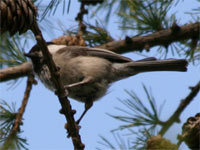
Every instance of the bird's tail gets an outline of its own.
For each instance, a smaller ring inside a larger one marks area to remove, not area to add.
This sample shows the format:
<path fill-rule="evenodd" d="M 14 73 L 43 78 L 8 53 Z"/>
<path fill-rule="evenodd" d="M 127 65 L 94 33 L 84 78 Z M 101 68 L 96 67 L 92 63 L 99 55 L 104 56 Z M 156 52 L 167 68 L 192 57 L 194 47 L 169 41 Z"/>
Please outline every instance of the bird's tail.
<path fill-rule="evenodd" d="M 160 71 L 179 71 L 183 72 L 187 71 L 187 64 L 188 64 L 186 60 L 184 59 L 168 59 L 166 60 L 140 60 L 135 62 L 131 62 L 131 63 L 127 65 L 135 70 L 133 71 L 143 72 Z"/>
<path fill-rule="evenodd" d="M 151 58 L 144 59 L 132 62 L 117 64 L 114 65 L 115 71 L 116 69 L 115 74 L 117 74 L 118 78 L 113 78 L 115 81 L 118 80 L 132 76 L 136 74 L 146 72 L 163 71 L 176 71 L 183 72 L 187 71 L 187 66 L 188 62 L 184 59 L 172 59 L 162 60 L 158 60 L 155 58 L 151 57 Z"/>

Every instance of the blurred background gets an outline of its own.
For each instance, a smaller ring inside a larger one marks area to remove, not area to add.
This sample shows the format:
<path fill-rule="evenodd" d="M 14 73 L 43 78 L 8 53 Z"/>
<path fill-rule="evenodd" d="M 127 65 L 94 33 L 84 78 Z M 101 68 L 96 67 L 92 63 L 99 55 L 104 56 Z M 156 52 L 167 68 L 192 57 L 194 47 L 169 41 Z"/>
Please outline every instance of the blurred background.
<path fill-rule="evenodd" d="M 147 134 L 157 135 L 163 126 L 154 121 L 157 119 L 164 122 L 173 114 L 179 105 L 187 96 L 192 90 L 188 88 L 194 86 L 199 82 L 200 76 L 200 70 L 199 66 L 200 60 L 200 51 L 199 38 L 194 46 L 192 38 L 172 43 L 168 45 L 158 45 L 142 51 L 135 50 L 120 54 L 135 60 L 147 57 L 155 57 L 160 59 L 177 58 L 184 58 L 189 61 L 188 72 L 163 72 L 143 73 L 115 83 L 111 86 L 107 95 L 95 103 L 81 122 L 80 134 L 86 150 L 99 149 L 140 149 L 144 146 L 147 139 Z M 110 0 L 94 5 L 84 5 L 89 13 L 84 15 L 83 24 L 87 27 L 83 38 L 88 46 L 92 47 L 113 41 L 124 40 L 126 36 L 132 37 L 149 35 L 157 31 L 169 29 L 175 21 L 180 26 L 199 22 L 200 6 L 200 0 L 194 0 L 187 1 L 177 0 L 174 1 L 170 0 L 162 1 L 156 0 L 144 1 L 122 0 Z M 33 87 L 23 118 L 23 123 L 19 137 L 27 140 L 28 145 L 24 144 L 27 149 L 34 150 L 56 150 L 73 149 L 71 139 L 68 139 L 64 126 L 66 122 L 65 118 L 59 112 L 61 107 L 57 98 L 52 92 L 46 89 L 39 80 L 37 85 Z M 74 20 L 80 11 L 81 1 L 73 0 L 51 0 L 41 1 L 37 0 L 33 2 L 38 8 L 38 21 L 44 37 L 46 41 L 50 41 L 63 35 L 74 36 L 79 33 L 79 21 Z M 7 33 L 1 35 L 0 51 L 1 53 L 1 69 L 11 67 L 22 63 L 28 60 L 22 54 L 29 51 L 36 42 L 32 33 L 29 31 L 24 34 L 16 34 L 10 38 Z M 27 77 L 25 77 L 0 83 L 0 92 L 1 106 L 8 109 L 5 102 L 11 107 L 14 102 L 16 112 L 21 105 L 21 101 L 24 95 Z M 200 105 L 200 94 L 198 93 L 193 99 L 180 116 L 180 123 L 174 123 L 163 136 L 175 144 L 178 142 L 177 135 L 182 133 L 182 126 L 190 116 L 194 116 L 199 111 Z M 71 99 L 70 100 L 73 109 L 77 110 L 75 116 L 76 120 L 84 110 L 84 104 Z M 15 48 L 15 57 L 8 53 L 8 49 Z M 183 142 L 178 149 L 185 150 L 189 148 Z M 12 45 L 12 47 L 8 47 L 8 43 Z M 137 108 L 131 104 L 137 104 Z M 4 121 L 2 116 L 0 123 Z M 53 2 L 52 6 L 48 5 Z"/>

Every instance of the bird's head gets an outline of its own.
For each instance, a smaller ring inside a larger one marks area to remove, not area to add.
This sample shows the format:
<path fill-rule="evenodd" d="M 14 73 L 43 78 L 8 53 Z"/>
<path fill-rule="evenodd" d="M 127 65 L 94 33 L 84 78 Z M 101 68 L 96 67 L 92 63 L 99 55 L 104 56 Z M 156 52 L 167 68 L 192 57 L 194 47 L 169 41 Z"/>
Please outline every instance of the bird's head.
<path fill-rule="evenodd" d="M 40 45 L 35 44 L 37 45 L 34 45 L 28 53 L 24 53 L 24 56 L 28 57 L 31 59 L 35 72 L 38 69 L 42 68 L 41 67 L 44 63 L 43 55 L 41 50 L 39 46 Z M 52 55 L 62 48 L 66 47 L 66 45 L 58 45 L 52 42 L 47 42 L 46 45 L 47 43 L 47 47 L 49 51 Z"/>
<path fill-rule="evenodd" d="M 28 53 L 24 53 L 24 56 L 28 57 L 33 61 L 37 61 L 43 58 L 41 57 L 43 56 L 41 51 L 39 45 L 35 44 L 37 45 L 34 45 Z M 47 48 L 49 45 L 53 45 L 55 43 L 49 42 L 47 42 Z"/>
<path fill-rule="evenodd" d="M 34 45 L 28 53 L 24 53 L 24 57 L 25 56 L 31 59 L 34 69 L 35 70 L 36 68 L 36 70 L 40 68 L 42 66 L 43 62 L 43 58 L 42 51 L 40 49 L 39 45 L 35 44 L 37 45 Z M 47 44 L 47 48 L 49 45 L 53 45 L 55 43 L 49 42 Z"/>

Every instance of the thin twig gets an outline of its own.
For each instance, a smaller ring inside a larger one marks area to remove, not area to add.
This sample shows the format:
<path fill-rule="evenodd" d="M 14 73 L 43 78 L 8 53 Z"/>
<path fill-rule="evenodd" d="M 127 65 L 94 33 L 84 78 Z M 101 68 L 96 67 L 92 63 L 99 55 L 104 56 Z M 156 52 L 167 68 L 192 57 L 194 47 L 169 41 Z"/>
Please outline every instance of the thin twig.
<path fill-rule="evenodd" d="M 83 35 L 86 29 L 86 27 L 83 23 L 83 19 L 84 15 L 88 13 L 89 12 L 85 9 L 85 5 L 84 2 L 81 2 L 80 11 L 77 15 L 76 19 L 75 17 L 76 21 L 80 22 L 79 23 L 79 28 L 78 35 L 81 36 Z"/>
<path fill-rule="evenodd" d="M 172 124 L 176 122 L 180 122 L 180 119 L 179 118 L 184 109 L 186 108 L 198 93 L 200 90 L 200 82 L 198 82 L 192 89 L 191 87 L 191 92 L 189 94 L 186 98 L 182 100 L 180 104 L 174 113 L 164 124 L 159 133 L 160 135 L 164 135 L 169 128 L 171 128 L 169 127 L 173 125 Z"/>
<path fill-rule="evenodd" d="M 35 83 L 34 76 L 31 72 L 31 75 L 30 73 L 27 80 L 27 84 L 23 100 L 22 101 L 21 107 L 20 108 L 16 116 L 16 118 L 10 133 L 9 133 L 8 137 L 5 142 L 3 146 L 3 149 L 8 149 L 12 140 L 20 130 L 20 126 L 22 123 L 23 115 L 25 111 L 28 101 L 32 87 L 32 85 Z"/>
<path fill-rule="evenodd" d="M 67 98 L 66 90 L 65 90 L 63 85 L 60 79 L 60 76 L 57 68 L 53 60 L 51 55 L 48 50 L 47 47 L 46 43 L 39 28 L 37 23 L 35 21 L 35 23 L 33 26 L 32 31 L 34 34 L 38 44 L 41 50 L 43 55 L 44 61 L 48 67 L 51 75 L 51 80 L 54 84 L 56 89 L 56 93 L 58 96 L 59 101 L 62 107 L 62 112 L 64 115 L 67 121 L 67 130 L 68 130 L 71 137 L 72 137 L 72 141 L 74 146 L 74 149 L 79 150 L 85 149 L 84 148 L 84 144 L 82 144 L 80 135 L 79 134 L 79 130 L 75 122 L 74 118 L 74 114 L 71 108 L 71 106 L 69 101 Z"/>

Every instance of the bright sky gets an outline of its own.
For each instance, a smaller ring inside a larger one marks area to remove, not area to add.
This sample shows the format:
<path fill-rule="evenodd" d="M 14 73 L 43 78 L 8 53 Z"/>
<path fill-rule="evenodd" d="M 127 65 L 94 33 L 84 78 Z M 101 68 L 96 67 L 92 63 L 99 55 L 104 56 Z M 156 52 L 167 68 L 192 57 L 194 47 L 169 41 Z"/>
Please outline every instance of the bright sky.
<path fill-rule="evenodd" d="M 124 89 L 135 91 L 138 96 L 142 98 L 144 103 L 146 103 L 146 98 L 142 86 L 144 83 L 149 90 L 150 86 L 158 107 L 165 101 L 165 104 L 160 117 L 165 121 L 174 112 L 181 100 L 187 96 L 190 91 L 187 87 L 194 86 L 200 79 L 199 75 L 200 71 L 199 67 L 190 64 L 188 67 L 188 72 L 184 73 L 170 72 L 157 72 L 140 74 L 134 77 L 117 82 L 109 90 L 109 94 L 104 97 L 94 104 L 94 105 L 81 122 L 81 127 L 80 132 L 83 142 L 86 146 L 86 150 L 92 150 L 98 147 L 103 147 L 97 143 L 100 139 L 98 135 L 102 135 L 106 137 L 111 141 L 115 143 L 111 134 L 109 131 L 116 128 L 125 123 L 117 121 L 105 114 L 106 113 L 117 115 L 126 115 L 113 108 L 118 107 L 126 109 L 117 99 L 125 99 L 129 97 L 124 91 Z M 64 129 L 65 119 L 59 112 L 60 106 L 56 96 L 52 92 L 48 90 L 39 82 L 38 86 L 34 86 L 31 95 L 24 117 L 24 124 L 21 129 L 25 132 L 21 135 L 27 138 L 29 144 L 28 147 L 31 150 L 60 150 L 73 149 L 71 139 L 66 139 L 66 130 Z M 20 106 L 26 83 L 26 79 L 24 79 L 13 89 L 9 89 L 8 83 L 0 83 L 0 89 L 1 93 L 0 98 L 5 100 L 10 103 L 15 101 L 17 104 L 17 108 Z M 57 24 L 56 19 L 58 19 L 68 28 L 77 23 L 73 20 L 79 10 L 79 3 L 76 1 L 71 1 L 70 11 L 68 15 L 62 16 L 62 9 L 54 16 L 49 17 L 56 21 L 52 23 Z M 199 4 L 194 0 L 180 2 L 176 9 L 179 24 L 185 24 L 190 19 L 189 15 L 183 13 L 191 10 L 191 8 L 195 8 Z M 182 123 L 184 123 L 188 117 L 193 116 L 198 112 L 200 105 L 200 93 L 186 109 L 181 116 Z M 116 17 L 112 17 L 111 21 L 108 27 L 108 31 L 115 37 L 120 37 L 121 33 L 117 26 L 117 21 Z M 179 134 L 181 130 L 181 125 L 176 124 L 167 132 L 166 137 L 174 141 L 178 132 Z M 77 110 L 76 118 L 78 118 L 84 109 L 84 104 L 71 100 L 72 107 Z M 55 35 L 50 37 L 49 35 L 45 34 L 45 39 L 50 40 L 59 36 L 63 33 L 56 29 Z M 138 59 L 142 57 L 130 52 L 127 56 L 133 59 Z M 154 56 L 153 49 L 151 53 L 144 53 L 149 56 Z M 122 135 L 129 132 L 118 132 Z"/>

